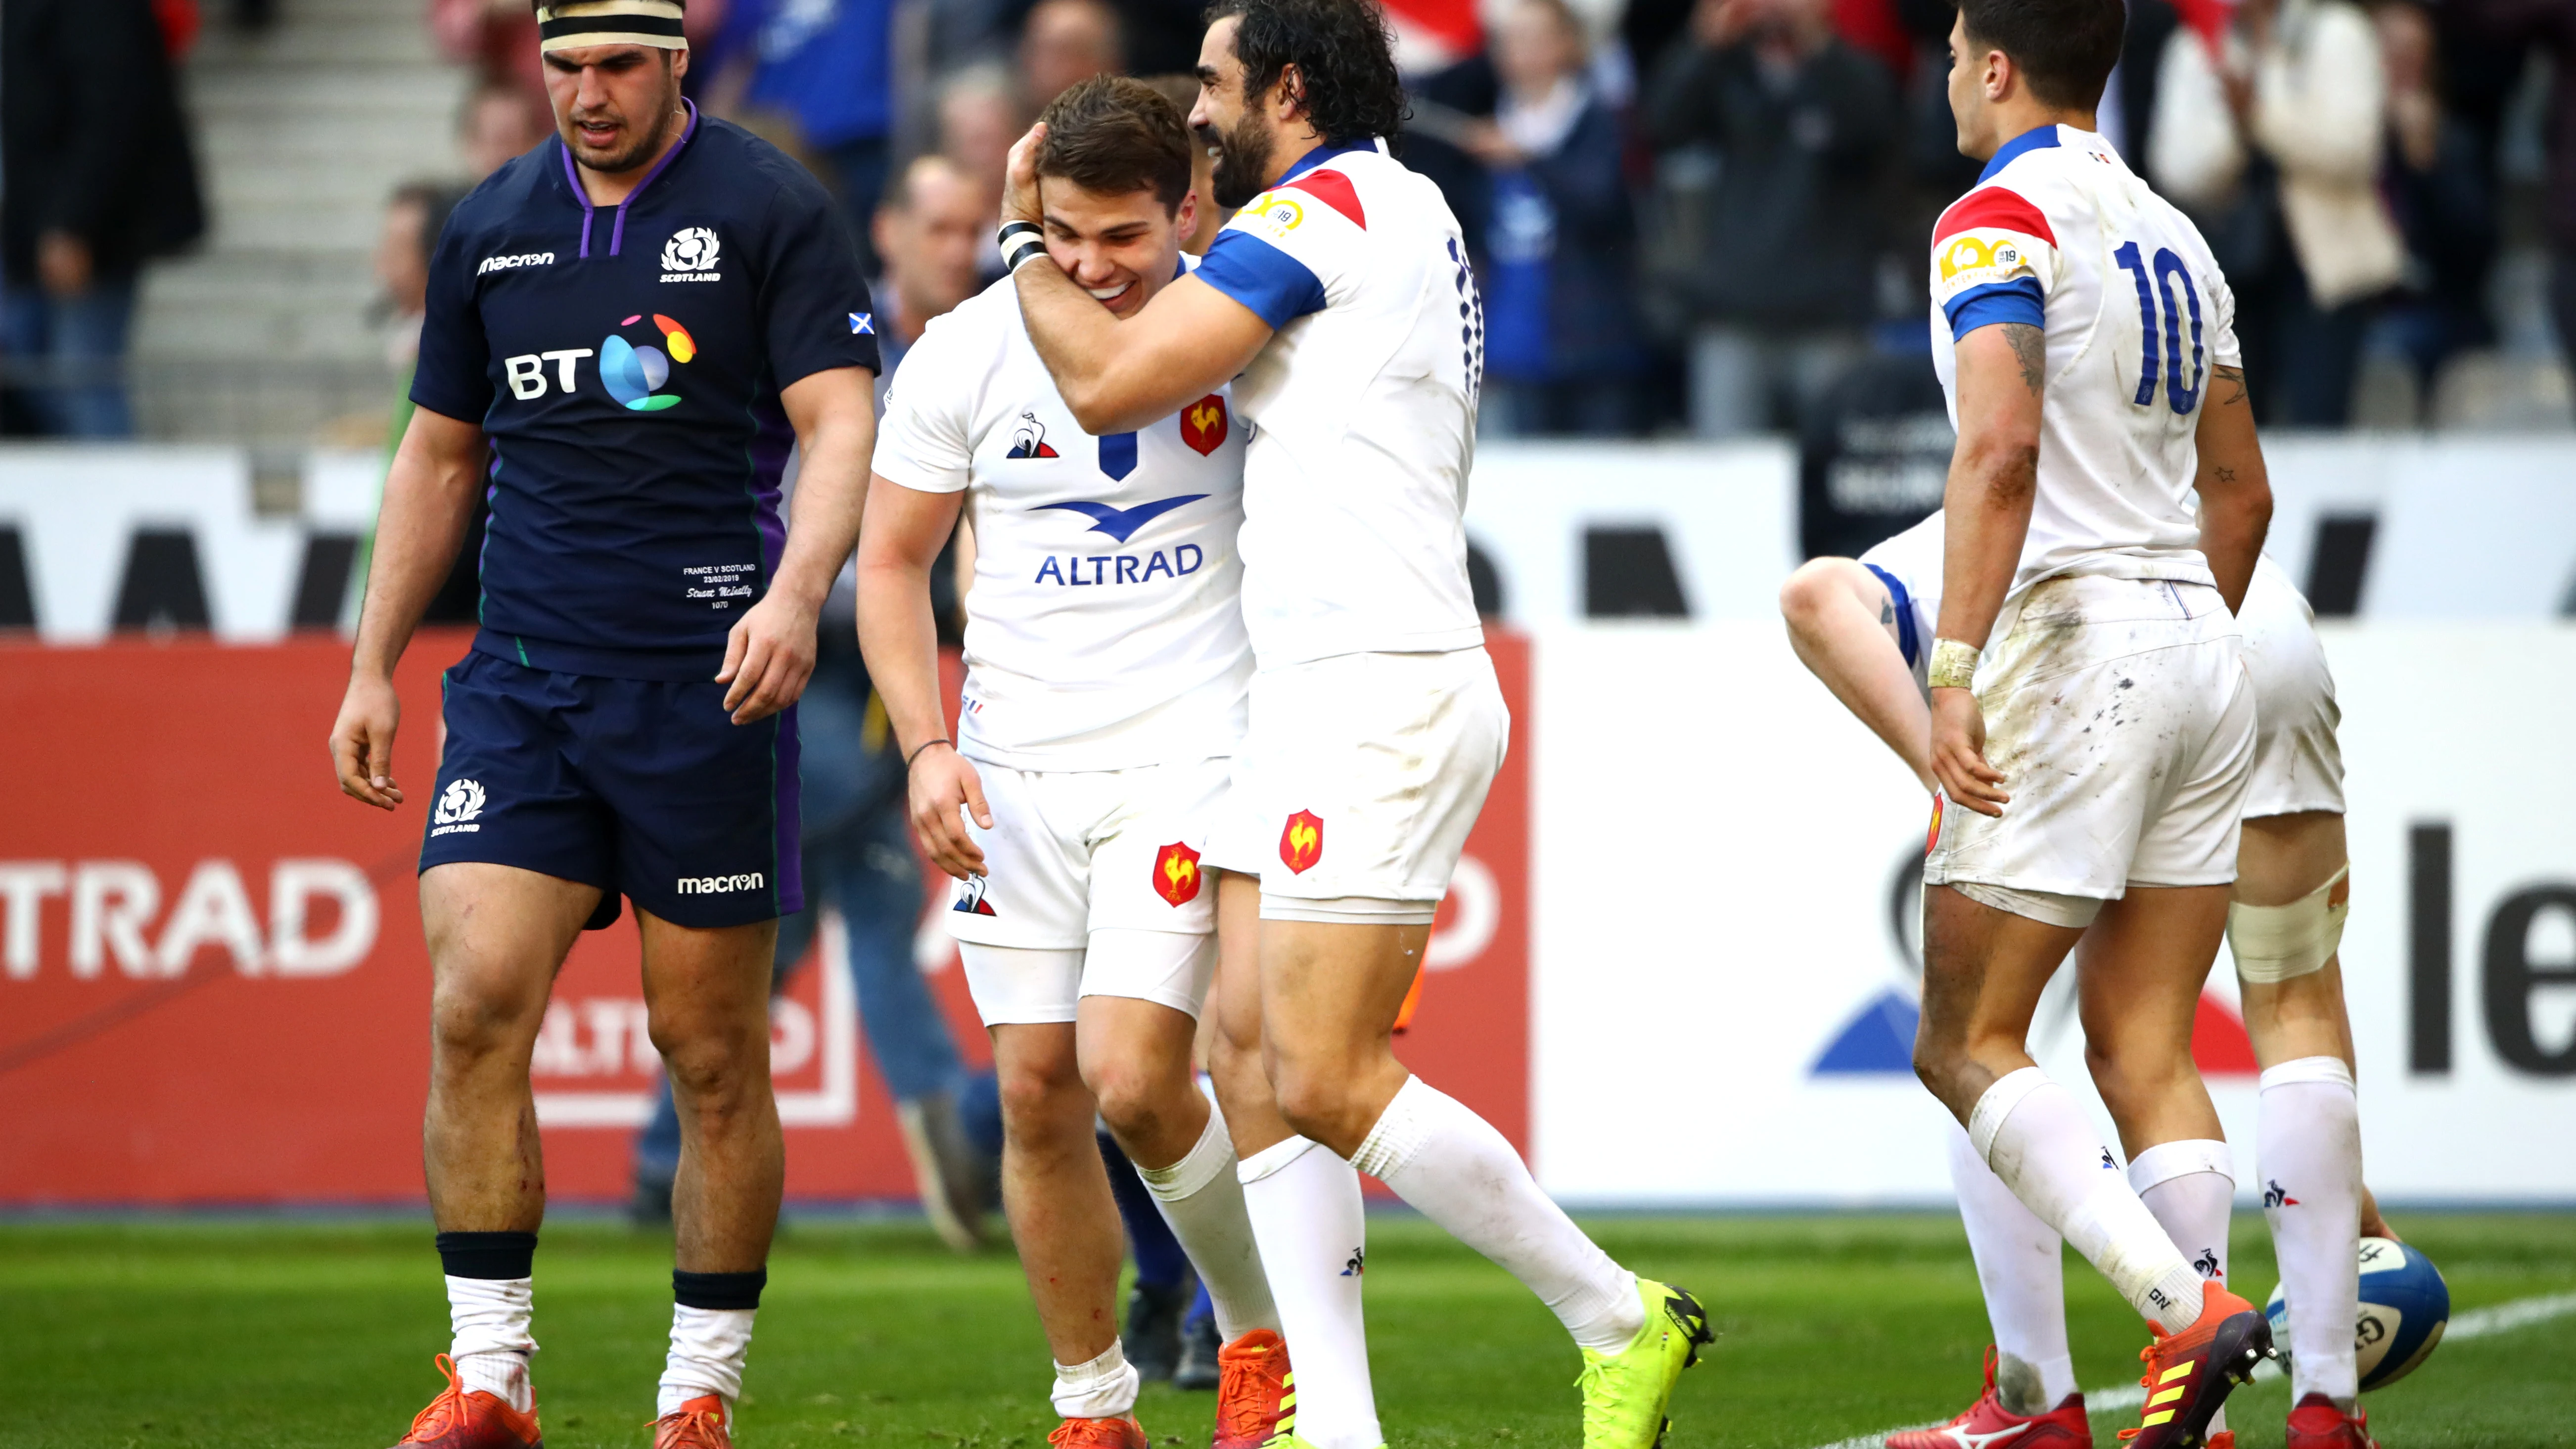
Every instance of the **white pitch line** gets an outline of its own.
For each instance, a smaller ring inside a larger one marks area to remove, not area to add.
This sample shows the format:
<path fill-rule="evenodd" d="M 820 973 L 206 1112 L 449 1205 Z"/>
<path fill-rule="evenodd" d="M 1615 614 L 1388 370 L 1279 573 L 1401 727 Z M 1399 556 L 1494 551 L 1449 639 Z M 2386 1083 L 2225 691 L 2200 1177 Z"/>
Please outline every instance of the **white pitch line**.
<path fill-rule="evenodd" d="M 2513 1300 L 2453 1316 L 2444 1333 L 2444 1342 L 2495 1335 L 2576 1313 L 2576 1292 Z M 2138 1408 L 2144 1401 L 2144 1388 L 2133 1382 L 2085 1392 L 2088 1414 L 2118 1413 Z M 1899 1426 L 1822 1445 L 1815 1449 L 1881 1449 L 1889 1433 L 1932 1427 L 1940 1421 Z M 2282 1376 L 2277 1361 L 2265 1360 L 2254 1371 L 2258 1382 Z"/>

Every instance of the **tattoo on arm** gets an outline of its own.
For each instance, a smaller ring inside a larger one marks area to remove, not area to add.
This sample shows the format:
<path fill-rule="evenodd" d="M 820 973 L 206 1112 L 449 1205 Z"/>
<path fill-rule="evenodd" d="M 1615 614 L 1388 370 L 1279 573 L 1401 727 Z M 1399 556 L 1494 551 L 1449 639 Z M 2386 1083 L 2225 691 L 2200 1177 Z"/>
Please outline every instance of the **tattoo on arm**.
<path fill-rule="evenodd" d="M 2218 466 L 2213 469 L 2217 481 L 2224 483 L 2233 483 L 2237 481 L 2237 470 L 2231 467 Z"/>
<path fill-rule="evenodd" d="M 2212 369 L 2213 374 L 2218 380 L 2231 384 L 2231 390 L 2227 396 L 2219 399 L 2220 405 L 2234 405 L 2246 402 L 2248 395 L 2242 368 L 2220 365 Z"/>
<path fill-rule="evenodd" d="M 2024 383 L 2034 396 L 2042 395 L 2046 361 L 2044 329 L 2029 324 L 2005 323 L 2002 330 L 2017 360 Z"/>

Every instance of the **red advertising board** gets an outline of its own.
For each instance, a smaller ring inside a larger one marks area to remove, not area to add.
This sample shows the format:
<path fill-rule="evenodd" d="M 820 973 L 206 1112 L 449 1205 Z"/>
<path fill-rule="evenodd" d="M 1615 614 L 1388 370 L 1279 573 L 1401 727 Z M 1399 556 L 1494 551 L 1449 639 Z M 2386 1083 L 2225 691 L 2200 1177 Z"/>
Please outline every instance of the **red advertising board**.
<path fill-rule="evenodd" d="M 390 816 L 341 797 L 323 744 L 347 674 L 346 644 L 327 637 L 256 647 L 132 640 L 92 648 L 0 647 L 0 1112 L 0 1206 L 111 1204 L 409 1203 L 420 1197 L 419 1123 L 426 1082 L 429 974 L 414 890 L 417 849 L 439 742 L 438 671 L 463 651 L 461 634 L 419 638 L 398 679 L 406 716 L 393 767 L 412 799 Z M 1526 1147 L 1529 1115 L 1527 909 L 1528 646 L 1499 633 L 1491 643 L 1519 734 L 1435 930 L 1424 1002 L 1399 1054 Z M 551 1194 L 607 1199 L 624 1191 L 629 1139 L 655 1088 L 631 917 L 583 939 L 558 981 L 533 1062 Z M 807 966 L 773 1017 L 773 1064 L 787 1130 L 789 1195 L 809 1199 L 908 1198 L 913 1187 L 883 1087 L 867 1060 L 844 975 Z M 971 1060 L 988 1056 L 937 916 L 945 890 L 926 909 L 922 965 Z"/>

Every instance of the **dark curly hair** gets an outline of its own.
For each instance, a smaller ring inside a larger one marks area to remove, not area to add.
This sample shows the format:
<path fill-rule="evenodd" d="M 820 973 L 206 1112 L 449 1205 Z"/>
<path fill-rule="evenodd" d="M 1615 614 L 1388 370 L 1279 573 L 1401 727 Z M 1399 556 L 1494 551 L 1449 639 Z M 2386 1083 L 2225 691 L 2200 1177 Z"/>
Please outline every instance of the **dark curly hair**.
<path fill-rule="evenodd" d="M 1339 145 L 1380 137 L 1395 141 L 1407 113 L 1405 92 L 1394 62 L 1386 20 L 1374 0 L 1214 0 L 1203 16 L 1209 26 L 1229 17 L 1240 20 L 1232 47 L 1244 67 L 1247 100 L 1265 93 L 1291 64 L 1299 70 L 1303 116 L 1327 143 Z"/>

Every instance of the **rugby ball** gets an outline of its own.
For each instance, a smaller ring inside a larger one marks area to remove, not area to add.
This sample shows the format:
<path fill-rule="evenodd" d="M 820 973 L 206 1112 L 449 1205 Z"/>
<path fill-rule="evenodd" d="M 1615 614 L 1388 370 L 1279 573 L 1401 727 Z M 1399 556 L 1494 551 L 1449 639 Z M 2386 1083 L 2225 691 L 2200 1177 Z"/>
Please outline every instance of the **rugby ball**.
<path fill-rule="evenodd" d="M 2434 1265 L 2421 1251 L 2393 1239 L 2366 1237 L 2359 1240 L 2359 1308 L 2356 1329 L 2356 1364 L 2360 1390 L 2368 1392 L 2398 1381 L 2428 1359 L 2447 1327 L 2450 1309 L 2447 1285 Z M 2282 1286 L 2276 1286 L 2265 1308 L 2285 1366 L 2289 1342 L 2289 1313 Z"/>

